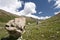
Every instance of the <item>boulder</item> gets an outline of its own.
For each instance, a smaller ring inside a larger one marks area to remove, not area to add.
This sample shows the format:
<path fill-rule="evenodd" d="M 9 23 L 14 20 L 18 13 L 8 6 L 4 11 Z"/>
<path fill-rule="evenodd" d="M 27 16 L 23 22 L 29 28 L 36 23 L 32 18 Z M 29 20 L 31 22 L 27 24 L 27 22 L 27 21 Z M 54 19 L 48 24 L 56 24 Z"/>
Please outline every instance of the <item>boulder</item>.
<path fill-rule="evenodd" d="M 8 32 L 10 36 L 14 37 L 15 38 L 20 38 L 25 31 L 26 19 L 25 17 L 19 17 L 21 18 L 16 18 L 12 20 L 10 20 L 7 24 L 6 22 L 5 28 Z"/>

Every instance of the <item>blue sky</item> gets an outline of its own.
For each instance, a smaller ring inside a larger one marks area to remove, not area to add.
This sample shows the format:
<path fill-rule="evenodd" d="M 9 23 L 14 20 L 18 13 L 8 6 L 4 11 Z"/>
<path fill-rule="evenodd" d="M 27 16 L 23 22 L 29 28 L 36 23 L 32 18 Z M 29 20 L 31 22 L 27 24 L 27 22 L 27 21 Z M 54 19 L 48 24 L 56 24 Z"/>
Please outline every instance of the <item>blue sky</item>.
<path fill-rule="evenodd" d="M 48 0 L 23 0 L 21 1 L 28 2 L 34 2 L 36 5 L 36 9 L 37 13 L 33 15 L 40 16 L 54 16 L 55 14 L 53 13 L 60 11 L 60 8 L 55 9 L 55 6 L 53 6 L 55 3 L 55 1 L 51 1 L 49 4 Z M 40 15 L 39 12 L 42 12 Z M 22 9 L 23 9 L 23 8 L 22 7 Z"/>
<path fill-rule="evenodd" d="M 59 13 L 60 11 L 60 0 L 0 0 L 0 9 L 2 9 L 6 11 L 20 16 L 23 15 L 28 16 L 26 17 L 31 17 L 39 19 L 46 19 L 51 17 Z"/>

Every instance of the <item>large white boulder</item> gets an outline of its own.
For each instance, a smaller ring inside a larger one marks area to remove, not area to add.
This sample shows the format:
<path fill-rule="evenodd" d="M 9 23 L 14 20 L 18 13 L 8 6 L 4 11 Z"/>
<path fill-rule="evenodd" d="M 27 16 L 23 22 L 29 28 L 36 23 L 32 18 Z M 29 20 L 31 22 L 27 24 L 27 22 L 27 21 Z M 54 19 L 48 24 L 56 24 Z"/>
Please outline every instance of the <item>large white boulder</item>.
<path fill-rule="evenodd" d="M 12 20 L 11 20 L 7 23 L 6 23 L 5 27 L 8 32 L 10 36 L 17 37 L 15 38 L 21 37 L 21 36 L 25 31 L 26 19 L 25 17 L 19 17 L 21 18 L 16 18 Z"/>

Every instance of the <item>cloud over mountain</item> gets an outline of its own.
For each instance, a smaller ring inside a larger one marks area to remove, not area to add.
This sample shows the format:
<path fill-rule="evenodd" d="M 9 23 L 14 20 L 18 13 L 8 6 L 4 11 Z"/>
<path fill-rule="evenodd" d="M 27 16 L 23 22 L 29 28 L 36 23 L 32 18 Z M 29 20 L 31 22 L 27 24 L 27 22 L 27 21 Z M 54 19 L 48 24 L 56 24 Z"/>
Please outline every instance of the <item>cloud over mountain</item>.
<path fill-rule="evenodd" d="M 22 1 L 14 0 L 0 0 L 0 9 L 2 9 L 9 12 L 14 13 L 15 13 L 17 8 L 22 7 Z"/>
<path fill-rule="evenodd" d="M 21 8 L 23 3 L 23 1 L 13 0 L 0 0 L 0 9 L 2 9 L 8 12 L 18 15 L 21 15 L 19 16 L 24 15 L 32 14 L 36 13 L 36 9 L 35 11 L 36 6 L 35 3 L 31 2 L 24 3 L 24 9 L 19 12 L 18 13 L 17 8 Z"/>
<path fill-rule="evenodd" d="M 60 11 L 56 12 L 54 14 L 56 15 L 60 13 Z"/>
<path fill-rule="evenodd" d="M 37 15 L 33 15 L 31 14 L 37 13 L 36 6 L 37 5 L 33 2 L 27 2 L 23 3 L 24 1 L 19 0 L 21 1 L 15 0 L 0 0 L 0 9 L 2 9 L 8 12 L 21 16 L 22 15 L 35 18 L 40 19 L 46 19 L 51 17 L 49 16 L 42 17 L 44 16 L 40 17 L 36 16 Z M 22 3 L 24 6 L 24 7 L 19 13 L 17 9 L 22 7 Z M 40 11 L 39 14 L 44 13 Z"/>

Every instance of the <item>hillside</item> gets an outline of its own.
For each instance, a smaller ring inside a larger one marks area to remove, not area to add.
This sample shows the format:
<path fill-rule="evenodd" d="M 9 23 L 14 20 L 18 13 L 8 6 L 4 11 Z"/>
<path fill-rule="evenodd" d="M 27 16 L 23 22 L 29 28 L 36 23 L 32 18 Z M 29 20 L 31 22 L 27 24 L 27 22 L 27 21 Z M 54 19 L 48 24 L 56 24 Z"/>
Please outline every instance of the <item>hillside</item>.
<path fill-rule="evenodd" d="M 31 18 L 27 17 L 26 16 L 27 20 L 27 24 L 30 23 L 30 25 L 26 25 L 26 31 L 23 35 L 23 39 L 28 40 L 60 40 L 60 13 L 46 20 L 42 21 L 41 22 L 41 23 L 37 25 L 36 23 L 36 19 Z M 8 34 L 6 30 L 4 28 L 5 23 L 11 19 L 14 19 L 16 16 L 17 18 L 17 16 L 9 14 L 6 14 L 5 11 L 1 12 L 0 10 L 0 16 L 1 14 L 0 19 L 0 39 L 4 37 L 8 36 Z M 15 17 L 10 17 L 13 16 Z M 9 15 L 9 19 L 8 17 Z M 8 12 L 7 11 L 7 13 L 8 13 Z M 3 13 L 5 14 L 2 14 Z M 3 15 L 4 15 L 4 16 L 3 17 Z M 6 16 L 5 17 L 5 15 L 6 15 Z M 8 15 L 8 16 L 7 17 L 7 15 Z M 2 22 L 2 20 L 3 20 L 3 21 Z M 6 20 L 7 20 L 7 21 L 6 22 Z"/>
<path fill-rule="evenodd" d="M 60 40 L 60 12 L 59 14 L 52 17 L 48 19 L 41 22 L 40 24 L 36 25 L 37 24 L 28 25 L 26 29 L 27 32 L 23 35 L 24 39 L 29 40 Z"/>
<path fill-rule="evenodd" d="M 3 10 L 0 10 L 0 22 L 5 23 L 12 19 L 19 17 L 20 17 L 22 16 L 18 16 L 14 14 L 7 12 Z M 27 22 L 30 22 L 31 23 L 36 21 L 36 19 L 30 17 L 26 17 Z M 25 17 L 25 16 L 24 15 L 24 17 Z"/>
<path fill-rule="evenodd" d="M 8 22 L 8 21 L 17 17 L 19 17 L 19 16 L 11 14 L 11 13 L 5 11 L 0 9 L 0 39 L 7 34 L 8 34 L 4 28 L 6 22 Z"/>
<path fill-rule="evenodd" d="M 5 23 L 7 23 L 9 20 L 20 17 L 22 16 L 18 16 L 14 14 L 10 13 L 0 9 L 0 39 L 6 35 L 7 34 L 8 34 L 6 30 L 4 29 Z M 25 24 L 32 23 L 36 23 L 36 19 L 30 17 L 26 17 L 26 19 L 27 23 Z"/>
<path fill-rule="evenodd" d="M 19 16 L 15 15 L 14 15 L 8 12 L 1 10 L 0 11 L 0 22 L 9 22 L 7 21 L 15 18 Z"/>

